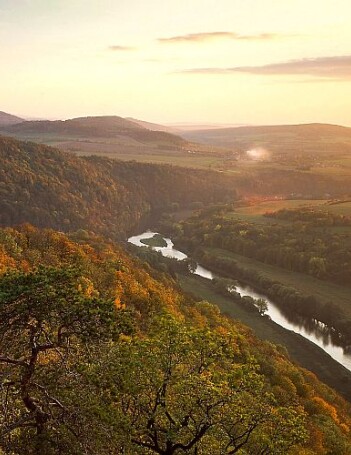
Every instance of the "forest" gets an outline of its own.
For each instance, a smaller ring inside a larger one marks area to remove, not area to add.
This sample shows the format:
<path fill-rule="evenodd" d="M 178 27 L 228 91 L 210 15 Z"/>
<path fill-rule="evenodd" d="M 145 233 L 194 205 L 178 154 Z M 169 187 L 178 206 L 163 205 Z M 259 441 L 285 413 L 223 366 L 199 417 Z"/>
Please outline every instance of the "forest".
<path fill-rule="evenodd" d="M 99 157 L 79 158 L 43 145 L 0 138 L 0 205 L 0 282 L 0 454 L 88 454 L 214 454 L 348 454 L 351 450 L 350 428 L 351 422 L 351 405 L 311 373 L 291 361 L 286 349 L 258 339 L 249 328 L 221 313 L 218 307 L 204 300 L 198 300 L 181 290 L 176 273 L 191 264 L 160 264 L 155 256 L 154 267 L 128 254 L 120 241 L 146 216 L 163 221 L 165 229 L 173 229 L 178 240 L 218 268 L 233 267 L 206 253 L 206 247 L 240 248 L 241 254 L 264 254 L 263 245 L 267 245 L 268 230 L 230 218 L 230 209 L 238 203 L 237 179 L 211 171 L 189 170 L 172 166 L 117 161 Z M 331 267 L 339 260 L 348 261 L 348 255 L 341 250 L 345 232 L 333 231 L 333 241 L 340 244 L 340 250 L 329 251 L 330 229 L 348 227 L 349 219 L 283 211 L 270 215 L 270 248 L 291 252 L 291 258 L 286 264 L 278 254 L 268 256 L 293 268 L 296 259 L 288 245 L 303 245 L 303 231 L 309 235 L 310 248 L 304 251 L 308 274 L 321 269 L 310 259 L 317 257 L 324 261 L 323 278 L 340 282 L 347 268 L 331 275 Z M 170 214 L 180 209 L 197 214 L 181 223 L 174 223 Z M 286 219 L 290 217 L 298 228 L 294 239 Z M 212 284 L 219 289 L 223 287 L 219 281 Z M 236 274 L 247 273 L 237 267 Z M 296 294 L 290 299 L 299 304 Z"/>
<path fill-rule="evenodd" d="M 351 26 L 351 0 L 255 0 L 127 1 L 95 0 L 0 0 L 1 84 L 0 95 L 0 455 L 351 455 Z"/>
<path fill-rule="evenodd" d="M 29 142 L 22 142 L 0 136 L 0 225 L 13 225 L 29 221 L 39 227 L 49 227 L 64 231 L 84 229 L 103 234 L 115 239 L 121 239 L 144 215 L 181 206 L 186 207 L 194 203 L 211 203 L 236 199 L 236 191 L 232 179 L 228 177 L 219 182 L 216 173 L 199 170 L 189 170 L 168 165 L 160 166 L 130 162 L 124 162 L 95 157 L 79 158 L 50 147 Z"/>
<path fill-rule="evenodd" d="M 234 213 L 233 205 L 223 205 L 200 211 L 197 215 L 179 224 L 165 224 L 165 228 L 172 230 L 178 244 L 195 253 L 195 257 L 203 264 L 228 274 L 233 278 L 251 283 L 277 301 L 280 306 L 291 312 L 296 312 L 304 316 L 315 318 L 336 329 L 343 335 L 347 343 L 350 343 L 351 312 L 348 305 L 338 300 L 332 291 L 322 299 L 312 292 L 306 293 L 293 286 L 282 283 L 277 278 L 264 276 L 260 271 L 249 269 L 241 264 L 240 257 L 255 259 L 263 271 L 266 263 L 277 268 L 299 273 L 301 281 L 308 280 L 308 276 L 313 277 L 314 288 L 318 287 L 318 281 L 336 283 L 341 289 L 350 287 L 351 279 L 351 238 L 349 228 L 351 218 L 347 215 L 341 215 L 311 208 L 285 209 L 265 213 L 261 220 L 256 221 L 245 219 Z M 236 259 L 230 257 L 226 252 L 235 253 Z"/>
<path fill-rule="evenodd" d="M 330 214 L 307 209 L 289 210 L 284 210 L 264 215 L 275 220 L 289 220 L 289 223 L 278 223 L 261 224 L 239 219 L 231 219 L 221 207 L 217 213 L 209 215 L 205 209 L 200 216 L 184 223 L 184 237 L 195 238 L 199 244 L 221 248 L 254 258 L 262 262 L 272 264 L 289 270 L 302 272 L 318 278 L 332 281 L 347 286 L 351 286 L 351 238 L 348 230 L 327 229 L 328 227 L 351 226 L 351 217 Z"/>
<path fill-rule="evenodd" d="M 4 453 L 49 454 L 172 453 L 213 454 L 251 453 L 270 454 L 307 454 L 320 453 L 347 454 L 351 449 L 349 431 L 351 420 L 351 406 L 310 373 L 291 363 L 282 349 L 257 339 L 249 329 L 220 314 L 218 308 L 206 302 L 196 302 L 181 292 L 173 279 L 130 256 L 114 243 L 81 230 L 70 236 L 51 230 L 25 226 L 0 230 L 1 264 L 0 298 L 1 382 L 0 450 Z"/>

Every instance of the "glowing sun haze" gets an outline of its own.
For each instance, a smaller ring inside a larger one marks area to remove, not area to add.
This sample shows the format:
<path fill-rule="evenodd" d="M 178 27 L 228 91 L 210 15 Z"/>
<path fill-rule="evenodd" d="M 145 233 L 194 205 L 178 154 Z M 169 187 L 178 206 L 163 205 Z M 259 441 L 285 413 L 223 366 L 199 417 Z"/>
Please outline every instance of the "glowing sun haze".
<path fill-rule="evenodd" d="M 45 118 L 68 118 L 84 115 L 113 115 L 130 116 L 156 122 L 195 122 L 269 124 L 324 122 L 351 125 L 351 2 L 347 0 L 108 0 L 0 0 L 0 49 L 1 67 L 0 110 L 23 116 Z"/>

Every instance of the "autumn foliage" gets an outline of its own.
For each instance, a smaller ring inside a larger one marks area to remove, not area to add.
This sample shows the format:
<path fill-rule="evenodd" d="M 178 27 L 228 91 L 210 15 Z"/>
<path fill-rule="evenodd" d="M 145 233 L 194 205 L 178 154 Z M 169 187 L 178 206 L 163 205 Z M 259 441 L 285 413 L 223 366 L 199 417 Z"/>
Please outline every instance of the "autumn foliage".
<path fill-rule="evenodd" d="M 351 449 L 349 430 L 351 422 L 351 407 L 332 390 L 319 382 L 314 375 L 296 366 L 274 345 L 258 340 L 249 329 L 223 316 L 217 308 L 206 302 L 196 302 L 179 291 L 176 284 L 170 277 L 131 257 L 115 244 L 83 231 L 68 236 L 51 230 L 40 230 L 24 224 L 24 227 L 0 229 L 0 340 L 0 384 L 1 388 L 0 451 L 7 454 L 107 454 L 114 453 L 137 454 L 246 454 L 349 454 Z"/>

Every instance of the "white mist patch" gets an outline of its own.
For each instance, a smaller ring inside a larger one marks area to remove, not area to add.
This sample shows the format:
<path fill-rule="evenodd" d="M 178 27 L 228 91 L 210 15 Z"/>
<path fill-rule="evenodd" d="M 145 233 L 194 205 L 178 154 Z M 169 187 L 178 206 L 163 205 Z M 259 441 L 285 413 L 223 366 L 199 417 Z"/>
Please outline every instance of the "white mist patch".
<path fill-rule="evenodd" d="M 247 158 L 248 157 L 253 160 L 260 161 L 269 160 L 271 156 L 271 153 L 267 150 L 265 148 L 259 147 L 257 147 L 246 151 Z"/>

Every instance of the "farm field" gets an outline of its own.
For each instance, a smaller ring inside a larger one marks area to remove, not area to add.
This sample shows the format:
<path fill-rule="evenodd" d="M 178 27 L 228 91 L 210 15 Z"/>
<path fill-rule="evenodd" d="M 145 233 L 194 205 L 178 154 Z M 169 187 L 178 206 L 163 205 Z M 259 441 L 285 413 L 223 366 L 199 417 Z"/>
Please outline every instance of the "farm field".
<path fill-rule="evenodd" d="M 281 220 L 266 218 L 264 214 L 277 211 L 283 209 L 292 209 L 309 206 L 320 206 L 326 203 L 326 201 L 313 199 L 309 200 L 303 199 L 283 199 L 281 200 L 271 200 L 260 202 L 256 204 L 235 208 L 234 212 L 230 212 L 225 216 L 231 219 L 240 219 L 261 224 L 282 222 Z"/>
<path fill-rule="evenodd" d="M 334 214 L 339 215 L 351 216 L 351 201 L 349 200 L 347 201 L 342 201 L 328 204 L 322 207 L 325 209 L 325 210 Z"/>
<path fill-rule="evenodd" d="M 231 176 L 241 197 L 256 196 L 301 199 L 340 197 L 351 192 L 351 162 L 350 151 L 334 139 L 332 130 L 327 150 L 320 145 L 324 143 L 318 135 L 312 134 L 308 145 L 313 148 L 296 151 L 301 139 L 299 135 L 291 136 L 291 131 L 285 132 L 283 138 L 289 137 L 293 144 L 289 153 L 274 129 L 264 133 L 270 137 L 272 147 L 268 147 L 268 158 L 264 160 L 256 160 L 247 155 L 247 148 L 236 148 L 218 143 L 214 144 L 203 142 L 188 142 L 186 135 L 180 136 L 144 129 L 125 119 L 117 118 L 93 117 L 95 118 L 77 119 L 57 123 L 53 122 L 25 122 L 21 127 L 17 125 L 4 131 L 4 134 L 53 146 L 70 153 L 80 156 L 96 155 L 118 160 L 160 164 L 169 164 L 188 168 L 212 170 Z M 255 145 L 263 147 L 268 144 L 264 141 Z M 120 126 L 124 124 L 128 127 L 126 131 Z"/>
<path fill-rule="evenodd" d="M 208 156 L 189 154 L 183 152 L 163 154 L 165 153 L 145 152 L 141 153 L 120 151 L 116 151 L 112 152 L 94 152 L 93 155 L 103 156 L 108 158 L 126 161 L 135 161 L 144 163 L 167 164 L 177 165 L 183 167 L 202 169 L 211 169 L 215 167 L 216 160 L 212 156 Z M 88 151 L 76 151 L 75 154 L 79 156 L 90 156 L 93 154 Z"/>
<path fill-rule="evenodd" d="M 226 218 L 231 219 L 240 219 L 260 224 L 275 223 L 287 223 L 283 220 L 269 218 L 263 215 L 267 213 L 275 212 L 284 209 L 288 209 L 290 210 L 307 207 L 332 213 L 338 215 L 351 216 L 351 200 L 330 201 L 322 199 L 280 199 L 276 200 L 266 200 L 235 208 L 233 211 L 226 214 Z M 349 228 L 337 227 L 332 227 L 333 230 L 345 230 L 349 231 Z"/>

